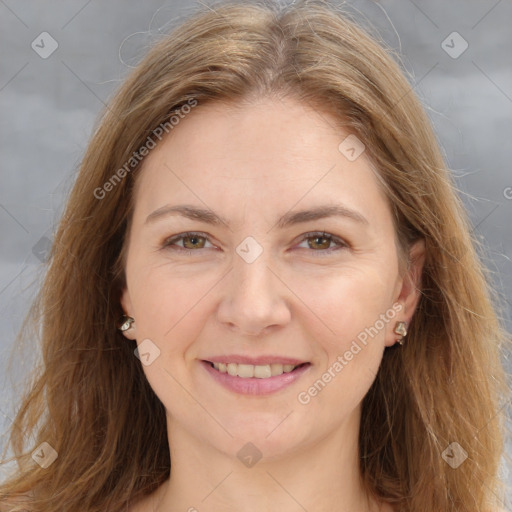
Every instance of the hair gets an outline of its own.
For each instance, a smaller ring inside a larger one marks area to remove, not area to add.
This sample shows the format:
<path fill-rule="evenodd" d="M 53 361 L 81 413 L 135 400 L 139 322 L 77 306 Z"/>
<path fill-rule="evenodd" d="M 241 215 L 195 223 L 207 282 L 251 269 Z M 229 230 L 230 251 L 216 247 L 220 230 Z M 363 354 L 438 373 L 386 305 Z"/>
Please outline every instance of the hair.
<path fill-rule="evenodd" d="M 0 503 L 14 503 L 9 510 L 116 512 L 155 490 L 169 477 L 171 465 L 164 408 L 149 384 L 134 353 L 135 342 L 126 340 L 116 327 L 123 312 L 120 303 L 128 234 L 133 208 L 133 187 L 144 163 L 131 160 L 162 125 L 187 104 L 221 102 L 237 107 L 254 98 L 289 97 L 336 118 L 339 128 L 358 136 L 376 170 L 393 214 L 400 258 L 405 258 L 400 272 L 407 270 L 409 249 L 415 240 L 425 241 L 426 255 L 421 281 L 421 295 L 404 347 L 386 349 L 377 377 L 363 400 L 359 438 L 360 472 L 366 491 L 402 512 L 474 512 L 491 509 L 502 489 L 498 473 L 505 432 L 500 400 L 507 394 L 507 377 L 499 356 L 511 342 L 502 324 L 499 301 L 490 287 L 491 278 L 478 253 L 479 243 L 471 234 L 470 223 L 425 112 L 392 51 L 352 20 L 352 15 L 326 1 L 304 1 L 280 8 L 277 2 L 227 3 L 201 9 L 156 43 L 122 85 L 103 113 L 86 151 L 54 239 L 45 279 L 28 317 L 33 323 L 32 343 L 40 337 L 42 358 L 11 426 L 8 445 L 14 455 L 3 463 L 17 461 L 16 472 L 0 486 Z M 44 441 L 58 452 L 58 460 L 45 470 L 31 460 L 31 452 Z M 469 454 L 467 460 L 455 470 L 443 460 L 442 451 L 455 441 Z M 15 496 L 27 500 L 16 505 Z"/>

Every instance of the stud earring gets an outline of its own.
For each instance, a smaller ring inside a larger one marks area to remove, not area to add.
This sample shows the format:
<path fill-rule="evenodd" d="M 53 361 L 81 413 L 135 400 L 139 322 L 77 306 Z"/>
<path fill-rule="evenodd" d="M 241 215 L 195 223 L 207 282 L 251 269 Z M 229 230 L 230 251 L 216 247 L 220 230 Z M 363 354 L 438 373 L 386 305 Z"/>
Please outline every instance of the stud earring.
<path fill-rule="evenodd" d="M 397 322 L 395 326 L 394 333 L 400 335 L 400 338 L 397 340 L 400 345 L 403 345 L 404 341 L 403 339 L 407 334 L 407 326 L 406 322 L 400 321 L 398 322 Z"/>
<path fill-rule="evenodd" d="M 124 315 L 119 323 L 118 328 L 120 331 L 124 332 L 132 328 L 132 325 L 135 320 L 131 317 L 126 315 Z"/>

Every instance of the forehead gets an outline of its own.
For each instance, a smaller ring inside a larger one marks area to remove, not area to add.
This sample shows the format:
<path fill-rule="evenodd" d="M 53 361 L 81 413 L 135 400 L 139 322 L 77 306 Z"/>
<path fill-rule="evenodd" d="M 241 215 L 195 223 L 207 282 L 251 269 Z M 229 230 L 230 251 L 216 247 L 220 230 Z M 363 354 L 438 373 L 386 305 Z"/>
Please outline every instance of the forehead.
<path fill-rule="evenodd" d="M 186 115 L 146 158 L 140 171 L 135 196 L 136 213 L 147 215 L 156 208 L 172 203 L 185 202 L 211 207 L 228 217 L 236 216 L 236 210 L 254 208 L 260 213 L 290 209 L 297 203 L 303 206 L 325 202 L 340 202 L 359 210 L 372 221 L 389 213 L 387 201 L 375 175 L 375 171 L 364 151 L 357 159 L 347 158 L 344 140 L 351 134 L 342 128 L 336 118 L 293 99 L 263 99 L 242 104 L 209 103 L 197 106 L 190 114 Z M 358 143 L 351 135 L 350 144 Z"/>

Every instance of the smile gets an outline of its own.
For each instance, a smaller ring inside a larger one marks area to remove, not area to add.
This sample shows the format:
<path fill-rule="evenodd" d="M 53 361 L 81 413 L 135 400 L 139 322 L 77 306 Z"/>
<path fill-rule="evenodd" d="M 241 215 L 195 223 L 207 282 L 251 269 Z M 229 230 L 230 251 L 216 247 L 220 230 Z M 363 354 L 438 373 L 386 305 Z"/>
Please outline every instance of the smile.
<path fill-rule="evenodd" d="M 291 372 L 300 365 L 280 364 L 257 365 L 230 363 L 211 363 L 213 367 L 222 373 L 227 373 L 232 376 L 237 376 L 243 378 L 267 378 L 280 375 Z"/>
<path fill-rule="evenodd" d="M 203 360 L 201 363 L 208 373 L 219 383 L 224 387 L 237 393 L 255 395 L 263 395 L 275 392 L 284 388 L 290 385 L 302 376 L 311 367 L 311 363 L 303 363 L 298 365 L 280 364 L 257 365 L 230 363 L 215 363 Z"/>

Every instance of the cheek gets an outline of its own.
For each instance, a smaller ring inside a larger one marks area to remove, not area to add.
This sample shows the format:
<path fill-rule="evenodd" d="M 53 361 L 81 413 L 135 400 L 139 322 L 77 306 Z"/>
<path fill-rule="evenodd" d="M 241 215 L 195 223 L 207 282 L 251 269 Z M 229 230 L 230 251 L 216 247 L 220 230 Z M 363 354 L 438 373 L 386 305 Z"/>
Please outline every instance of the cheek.
<path fill-rule="evenodd" d="M 392 328 L 396 313 L 392 306 L 392 275 L 383 273 L 383 269 L 376 265 L 369 265 L 348 270 L 344 269 L 343 273 L 321 283 L 314 295 L 309 295 L 315 299 L 311 309 L 319 314 L 325 326 L 318 330 L 316 340 L 321 344 L 322 362 L 319 390 L 324 385 L 330 389 L 327 393 L 319 393 L 319 404 L 325 400 L 326 407 L 332 399 L 337 403 L 356 405 L 364 396 L 373 382 L 381 362 L 385 344 L 386 333 Z"/>
<path fill-rule="evenodd" d="M 383 356 L 385 335 L 392 327 L 396 313 L 392 306 L 392 281 L 388 273 L 382 280 L 383 273 L 378 268 L 373 266 L 347 272 L 328 283 L 324 283 L 323 294 L 316 296 L 314 310 L 322 312 L 321 316 L 331 331 L 323 330 L 323 336 L 317 338 L 321 342 L 325 362 L 320 370 L 321 375 L 303 396 L 304 400 L 313 399 L 319 408 L 323 406 L 332 409 L 332 403 L 339 404 L 333 416 L 340 417 L 358 405 L 368 391 L 376 376 Z"/>
<path fill-rule="evenodd" d="M 183 359 L 192 359 L 191 348 L 198 337 L 208 318 L 208 312 L 204 309 L 207 304 L 207 294 L 215 282 L 206 278 L 180 277 L 179 271 L 172 271 L 163 266 L 149 267 L 139 266 L 137 274 L 133 273 L 130 291 L 137 324 L 137 343 L 149 339 L 159 349 L 159 354 L 150 365 L 143 365 L 143 370 L 151 387 L 168 411 L 172 410 L 174 414 L 195 415 L 202 417 L 197 402 L 186 392 L 183 384 L 189 380 L 189 368 Z"/>
<path fill-rule="evenodd" d="M 322 321 L 322 338 L 328 340 L 326 347 L 329 351 L 336 350 L 342 350 L 361 334 L 360 339 L 364 339 L 365 329 L 373 326 L 377 323 L 379 334 L 383 338 L 390 321 L 381 322 L 382 315 L 393 313 L 392 307 L 392 277 L 389 273 L 385 274 L 379 266 L 367 264 L 331 272 L 327 275 L 311 280 L 304 278 L 297 280 L 294 286 L 294 290 L 311 311 L 315 313 Z"/>
<path fill-rule="evenodd" d="M 188 273 L 185 277 L 180 270 L 164 265 L 151 267 L 147 266 L 136 267 L 134 262 L 134 271 L 130 295 L 136 317 L 138 336 L 152 340 L 164 351 L 168 354 L 184 351 L 180 340 L 184 340 L 190 344 L 199 334 L 208 317 L 205 308 L 208 303 L 208 295 L 219 278 L 211 272 L 199 274 Z"/>

